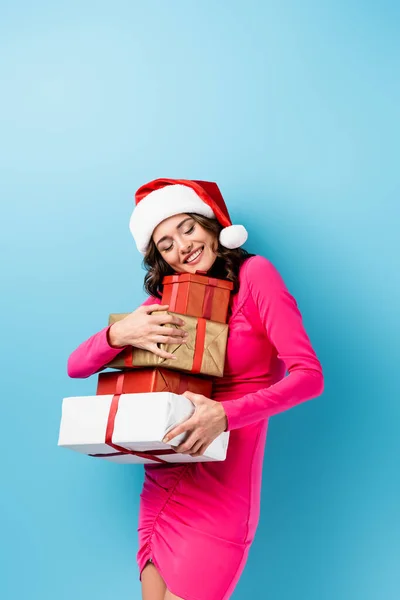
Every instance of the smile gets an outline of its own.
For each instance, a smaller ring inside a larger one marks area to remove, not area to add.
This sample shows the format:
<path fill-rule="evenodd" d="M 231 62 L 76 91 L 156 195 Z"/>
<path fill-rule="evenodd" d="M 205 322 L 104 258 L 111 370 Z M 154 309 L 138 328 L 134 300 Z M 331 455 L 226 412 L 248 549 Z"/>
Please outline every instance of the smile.
<path fill-rule="evenodd" d="M 204 247 L 202 247 L 189 256 L 184 262 L 187 263 L 191 263 L 194 261 L 202 254 Z"/>

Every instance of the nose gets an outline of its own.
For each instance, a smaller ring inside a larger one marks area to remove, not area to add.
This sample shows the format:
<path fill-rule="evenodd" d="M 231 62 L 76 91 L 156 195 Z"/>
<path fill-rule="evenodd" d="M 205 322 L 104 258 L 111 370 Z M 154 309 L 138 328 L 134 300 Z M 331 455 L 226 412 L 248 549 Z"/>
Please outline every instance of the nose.
<path fill-rule="evenodd" d="M 181 242 L 179 242 L 179 252 L 184 255 L 188 254 L 191 251 L 192 247 L 192 243 L 184 240 Z"/>

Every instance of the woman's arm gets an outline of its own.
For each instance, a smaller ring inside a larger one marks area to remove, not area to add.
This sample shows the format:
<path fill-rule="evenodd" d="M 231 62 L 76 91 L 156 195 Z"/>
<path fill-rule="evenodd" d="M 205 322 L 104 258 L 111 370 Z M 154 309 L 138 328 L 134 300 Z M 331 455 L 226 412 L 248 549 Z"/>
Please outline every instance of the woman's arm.
<path fill-rule="evenodd" d="M 86 378 L 100 371 L 109 362 L 123 350 L 127 346 L 119 347 L 115 347 L 111 346 L 108 334 L 111 324 L 93 335 L 77 347 L 70 355 L 67 362 L 67 372 L 70 378 Z M 162 302 L 157 298 L 150 296 L 142 304 L 142 306 L 153 304 L 159 304 Z"/>
<path fill-rule="evenodd" d="M 245 274 L 245 281 L 249 287 L 249 295 L 246 302 L 245 310 L 256 311 L 255 317 L 260 319 L 268 337 L 277 350 L 278 356 L 285 364 L 289 374 L 278 382 L 268 387 L 233 400 L 221 401 L 228 420 L 227 431 L 248 425 L 284 411 L 302 402 L 323 394 L 324 382 L 322 368 L 303 325 L 302 318 L 295 299 L 288 290 L 279 272 L 269 260 L 259 255 L 249 259 Z"/>

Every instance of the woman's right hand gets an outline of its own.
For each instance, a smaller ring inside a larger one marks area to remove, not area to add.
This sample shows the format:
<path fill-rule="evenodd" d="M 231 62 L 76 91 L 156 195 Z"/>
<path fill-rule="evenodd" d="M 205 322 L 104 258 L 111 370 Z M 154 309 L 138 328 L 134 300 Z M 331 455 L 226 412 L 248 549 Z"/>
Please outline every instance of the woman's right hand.
<path fill-rule="evenodd" d="M 179 344 L 185 342 L 188 334 L 184 330 L 173 327 L 163 326 L 164 325 L 173 325 L 181 326 L 186 323 L 176 315 L 168 314 L 157 314 L 157 311 L 164 311 L 168 310 L 169 305 L 152 304 L 154 305 L 142 305 L 134 311 L 112 325 L 109 330 L 109 341 L 111 346 L 116 347 L 132 346 L 150 351 L 158 356 L 167 359 L 175 359 L 176 357 L 172 354 L 160 349 L 157 344 Z"/>

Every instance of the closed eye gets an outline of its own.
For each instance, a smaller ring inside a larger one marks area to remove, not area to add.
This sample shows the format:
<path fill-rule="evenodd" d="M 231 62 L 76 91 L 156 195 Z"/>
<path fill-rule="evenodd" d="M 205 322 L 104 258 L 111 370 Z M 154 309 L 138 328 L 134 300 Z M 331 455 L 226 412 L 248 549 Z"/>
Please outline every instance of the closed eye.
<path fill-rule="evenodd" d="M 191 234 L 194 231 L 195 227 L 195 223 L 185 232 L 183 232 L 187 235 Z M 163 252 L 167 252 L 171 250 L 173 246 L 173 244 L 170 245 L 170 246 L 166 248 L 162 248 L 161 251 Z"/>

